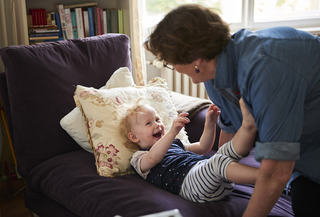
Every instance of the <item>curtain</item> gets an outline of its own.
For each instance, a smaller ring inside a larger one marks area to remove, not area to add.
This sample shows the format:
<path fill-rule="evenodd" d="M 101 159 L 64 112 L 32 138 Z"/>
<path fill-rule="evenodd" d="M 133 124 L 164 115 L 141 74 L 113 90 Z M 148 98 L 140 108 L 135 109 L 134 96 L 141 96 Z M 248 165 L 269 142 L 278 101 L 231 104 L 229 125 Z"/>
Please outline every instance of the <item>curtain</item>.
<path fill-rule="evenodd" d="M 146 84 L 147 77 L 146 72 L 146 65 L 145 54 L 143 46 L 143 38 L 142 15 L 143 11 L 142 10 L 142 1 L 140 0 L 132 0 L 131 3 L 130 7 L 131 11 L 131 37 L 133 56 L 133 72 L 135 76 L 136 84 L 142 86 Z"/>
<path fill-rule="evenodd" d="M 28 37 L 27 18 L 26 9 L 26 5 L 25 0 L 0 0 L 0 48 L 12 45 L 29 44 Z M 0 62 L 0 71 L 4 71 L 4 67 L 1 59 Z"/>

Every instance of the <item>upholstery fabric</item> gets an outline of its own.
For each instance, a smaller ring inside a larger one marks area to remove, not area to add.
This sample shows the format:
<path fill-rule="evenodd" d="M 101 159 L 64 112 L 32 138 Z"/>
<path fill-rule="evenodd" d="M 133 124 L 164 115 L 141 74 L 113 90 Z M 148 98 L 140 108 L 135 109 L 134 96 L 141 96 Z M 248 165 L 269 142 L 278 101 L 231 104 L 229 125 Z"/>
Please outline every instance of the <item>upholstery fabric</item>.
<path fill-rule="evenodd" d="M 46 43 L 29 46 L 13 46 L 1 49 L 0 53 L 5 66 L 7 78 L 8 94 L 10 101 L 10 109 L 12 120 L 14 148 L 17 157 L 19 174 L 23 175 L 27 175 L 30 169 L 47 159 L 56 155 L 76 150 L 80 148 L 76 143 L 61 127 L 59 123 L 60 119 L 74 108 L 75 104 L 73 100 L 73 96 L 75 89 L 75 85 L 91 86 L 97 88 L 103 86 L 115 70 L 121 67 L 128 67 L 131 71 L 131 65 L 129 47 L 129 40 L 126 35 L 108 34 L 107 35 L 57 42 Z"/>

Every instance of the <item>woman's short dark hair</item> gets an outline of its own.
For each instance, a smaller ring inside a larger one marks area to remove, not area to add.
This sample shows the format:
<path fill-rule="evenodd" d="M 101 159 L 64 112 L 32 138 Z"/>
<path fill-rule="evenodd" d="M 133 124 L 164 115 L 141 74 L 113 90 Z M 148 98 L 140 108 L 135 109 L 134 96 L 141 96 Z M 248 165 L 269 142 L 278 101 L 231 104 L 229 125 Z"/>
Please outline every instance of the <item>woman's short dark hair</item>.
<path fill-rule="evenodd" d="M 174 9 L 166 15 L 162 21 L 158 23 L 155 29 L 144 44 L 145 48 L 155 55 L 158 59 L 174 65 L 177 64 L 189 64 L 199 58 L 203 58 L 207 60 L 210 60 L 216 57 L 227 43 L 230 38 L 230 32 L 228 24 L 223 21 L 219 15 L 207 8 L 194 4 L 185 4 Z"/>

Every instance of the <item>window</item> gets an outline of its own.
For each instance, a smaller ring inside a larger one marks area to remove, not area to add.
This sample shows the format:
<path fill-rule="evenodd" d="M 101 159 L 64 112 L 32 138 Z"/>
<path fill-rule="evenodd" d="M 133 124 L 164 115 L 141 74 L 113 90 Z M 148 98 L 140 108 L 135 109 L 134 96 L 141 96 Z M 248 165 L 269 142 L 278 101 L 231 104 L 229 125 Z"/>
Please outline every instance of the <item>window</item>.
<path fill-rule="evenodd" d="M 320 0 L 239 0 L 143 0 L 144 4 L 144 13 L 143 17 L 144 23 L 143 22 L 145 36 L 149 35 L 151 27 L 160 21 L 166 13 L 179 5 L 187 3 L 197 3 L 215 10 L 224 20 L 230 24 L 231 31 L 234 32 L 242 28 L 248 28 L 254 30 L 266 27 L 285 25 L 297 28 L 307 28 L 318 27 L 320 31 Z"/>

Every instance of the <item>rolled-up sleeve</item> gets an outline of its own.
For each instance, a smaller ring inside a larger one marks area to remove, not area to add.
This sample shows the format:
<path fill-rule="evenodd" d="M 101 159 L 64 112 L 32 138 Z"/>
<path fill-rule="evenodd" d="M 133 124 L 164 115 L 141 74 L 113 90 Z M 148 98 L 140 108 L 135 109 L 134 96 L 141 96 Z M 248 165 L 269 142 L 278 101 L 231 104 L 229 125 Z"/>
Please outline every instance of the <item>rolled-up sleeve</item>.
<path fill-rule="evenodd" d="M 143 172 L 142 172 L 140 168 L 141 168 L 140 166 L 142 157 L 148 152 L 146 151 L 138 151 L 134 153 L 130 161 L 131 164 L 135 170 L 142 178 L 146 179 L 147 176 L 150 171 L 151 170 Z"/>
<path fill-rule="evenodd" d="M 276 142 L 265 142 L 267 143 L 256 142 L 255 153 L 254 152 L 255 160 L 260 161 L 264 159 L 281 160 L 298 160 L 300 157 L 300 143 L 296 143 Z"/>

